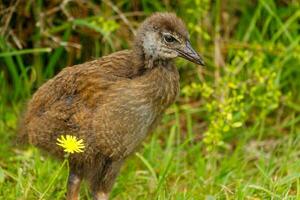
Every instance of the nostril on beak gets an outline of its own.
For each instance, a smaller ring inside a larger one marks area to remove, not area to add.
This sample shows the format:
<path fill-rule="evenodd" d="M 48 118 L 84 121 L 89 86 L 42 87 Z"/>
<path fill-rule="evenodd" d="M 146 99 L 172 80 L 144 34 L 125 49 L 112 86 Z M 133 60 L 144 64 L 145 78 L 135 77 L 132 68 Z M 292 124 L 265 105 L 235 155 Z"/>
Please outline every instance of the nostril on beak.
<path fill-rule="evenodd" d="M 189 41 L 187 41 L 185 46 L 183 50 L 182 49 L 178 49 L 177 52 L 178 52 L 180 57 L 184 58 L 192 62 L 200 65 L 205 66 L 205 63 L 201 56 L 193 49 Z"/>

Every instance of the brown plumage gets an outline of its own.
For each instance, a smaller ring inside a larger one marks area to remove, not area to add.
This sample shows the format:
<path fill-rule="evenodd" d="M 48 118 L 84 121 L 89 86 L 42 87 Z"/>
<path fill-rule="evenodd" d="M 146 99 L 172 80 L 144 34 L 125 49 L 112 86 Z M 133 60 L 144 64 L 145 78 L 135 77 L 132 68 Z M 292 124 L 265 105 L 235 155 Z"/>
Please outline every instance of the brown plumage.
<path fill-rule="evenodd" d="M 172 61 L 173 58 L 180 56 L 199 64 L 203 64 L 201 58 L 190 46 L 188 33 L 183 22 L 175 14 L 167 13 L 157 13 L 145 20 L 138 30 L 133 49 L 120 51 L 90 62 L 66 68 L 39 88 L 29 103 L 27 111 L 24 117 L 20 134 L 28 138 L 30 143 L 54 155 L 59 158 L 63 158 L 64 152 L 56 143 L 56 139 L 62 135 L 70 134 L 84 140 L 85 148 L 84 152 L 70 155 L 70 172 L 67 199 L 77 199 L 81 179 L 86 179 L 89 183 L 95 199 L 107 199 L 115 178 L 125 158 L 133 152 L 143 140 L 157 125 L 165 109 L 174 102 L 179 91 L 179 74 Z"/>

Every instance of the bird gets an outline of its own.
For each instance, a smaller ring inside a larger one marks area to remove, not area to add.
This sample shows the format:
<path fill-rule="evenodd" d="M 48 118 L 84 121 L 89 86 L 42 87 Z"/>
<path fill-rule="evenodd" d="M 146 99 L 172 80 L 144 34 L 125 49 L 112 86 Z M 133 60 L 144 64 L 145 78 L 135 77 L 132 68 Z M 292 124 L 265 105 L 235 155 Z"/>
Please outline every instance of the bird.
<path fill-rule="evenodd" d="M 22 118 L 19 134 L 22 139 L 59 159 L 64 159 L 65 152 L 56 144 L 56 140 L 62 135 L 70 134 L 82 140 L 85 146 L 84 152 L 71 154 L 68 156 L 70 168 L 68 178 L 66 200 L 75 200 L 79 198 L 80 183 L 84 180 L 88 183 L 94 200 L 108 200 L 110 192 L 122 165 L 129 156 L 134 153 L 145 138 L 155 129 L 167 108 L 176 101 L 179 91 L 179 73 L 174 61 L 176 57 L 181 57 L 198 65 L 204 65 L 203 58 L 192 48 L 189 33 L 183 20 L 174 13 L 168 12 L 157 12 L 146 18 L 137 29 L 137 34 L 133 40 L 131 49 L 118 51 L 100 58 L 77 65 L 66 67 L 55 76 L 44 83 L 35 93 L 27 105 L 26 111 Z"/>

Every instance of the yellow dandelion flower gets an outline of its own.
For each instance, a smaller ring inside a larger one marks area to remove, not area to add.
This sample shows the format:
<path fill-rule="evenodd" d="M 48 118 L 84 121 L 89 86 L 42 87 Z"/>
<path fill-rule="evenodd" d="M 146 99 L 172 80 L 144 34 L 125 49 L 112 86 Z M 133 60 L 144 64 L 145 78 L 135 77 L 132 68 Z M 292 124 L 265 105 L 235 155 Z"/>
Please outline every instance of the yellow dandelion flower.
<path fill-rule="evenodd" d="M 70 153 L 79 153 L 83 152 L 85 147 L 82 139 L 78 140 L 76 136 L 66 135 L 66 137 L 65 138 L 62 134 L 59 139 L 58 137 L 57 140 L 57 145 L 62 147 L 63 148 L 65 152 Z"/>

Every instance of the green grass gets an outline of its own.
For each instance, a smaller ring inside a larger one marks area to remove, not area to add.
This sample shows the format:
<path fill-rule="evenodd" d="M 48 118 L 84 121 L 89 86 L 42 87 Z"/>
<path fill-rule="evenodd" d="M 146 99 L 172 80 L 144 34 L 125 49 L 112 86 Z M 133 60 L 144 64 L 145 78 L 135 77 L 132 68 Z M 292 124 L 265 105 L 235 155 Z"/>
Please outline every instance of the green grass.
<path fill-rule="evenodd" d="M 141 0 L 138 9 L 145 12 L 136 13 L 136 8 L 126 0 L 122 0 L 115 4 L 128 17 L 131 27 L 137 27 L 136 18 L 140 19 L 154 11 L 174 11 L 186 21 L 191 35 L 192 42 L 204 56 L 207 64 L 206 68 L 197 68 L 179 58 L 177 62 L 181 76 L 181 94 L 176 104 L 169 108 L 160 126 L 127 161 L 123 167 L 111 194 L 111 199 L 200 199 L 253 199 L 300 199 L 300 34 L 300 3 L 296 0 L 260 0 L 256 2 L 231 0 L 225 1 L 188 0 L 178 2 Z M 7 31 L 0 39 L 0 199 L 65 199 L 68 168 L 32 146 L 28 147 L 20 146 L 16 142 L 17 119 L 21 116 L 26 103 L 33 93 L 43 82 L 52 77 L 65 66 L 83 62 L 129 46 L 128 38 L 132 35 L 129 28 L 109 6 L 109 4 L 90 0 L 88 5 L 80 5 L 75 2 L 67 5 L 66 9 L 76 19 L 70 20 L 62 10 L 48 15 L 43 31 L 36 25 L 41 18 L 41 12 L 53 9 L 55 5 L 45 4 L 42 0 L 22 2 L 8 24 L 8 30 L 15 30 L 15 38 Z M 85 183 L 81 189 L 81 199 L 92 199 Z M 0 13 L 0 27 L 8 19 Z M 19 50 L 16 40 L 22 39 L 23 48 Z M 30 20 L 24 17 L 24 13 L 31 17 Z M 138 14 L 135 19 L 132 14 Z"/>
<path fill-rule="evenodd" d="M 209 153 L 203 151 L 203 142 L 195 143 L 180 135 L 178 125 L 175 121 L 170 128 L 161 128 L 147 140 L 139 151 L 128 160 L 123 168 L 111 196 L 120 199 L 251 199 L 300 199 L 300 193 L 299 173 L 300 163 L 299 158 L 300 148 L 299 144 L 300 140 L 299 128 L 293 127 L 289 133 L 281 134 L 267 133 L 273 129 L 265 127 L 257 128 L 266 130 L 265 134 L 274 135 L 258 141 L 256 135 L 257 130 L 242 129 L 241 135 L 248 135 L 248 137 L 240 137 L 234 148 L 225 149 L 219 152 Z M 35 148 L 22 149 L 12 144 L 14 131 L 5 129 L 1 130 L 3 142 L 1 146 L 1 168 L 0 175 L 2 182 L 0 186 L 0 196 L 7 199 L 38 199 L 48 187 L 50 182 L 61 166 L 57 161 L 43 155 Z M 63 199 L 64 195 L 67 176 L 67 168 L 65 167 L 46 194 L 45 199 Z M 81 189 L 82 199 L 90 199 L 89 193 L 86 186 Z M 175 113 L 171 113 L 169 117 L 170 122 L 178 120 Z M 3 181 L 3 173 L 5 178 Z"/>

